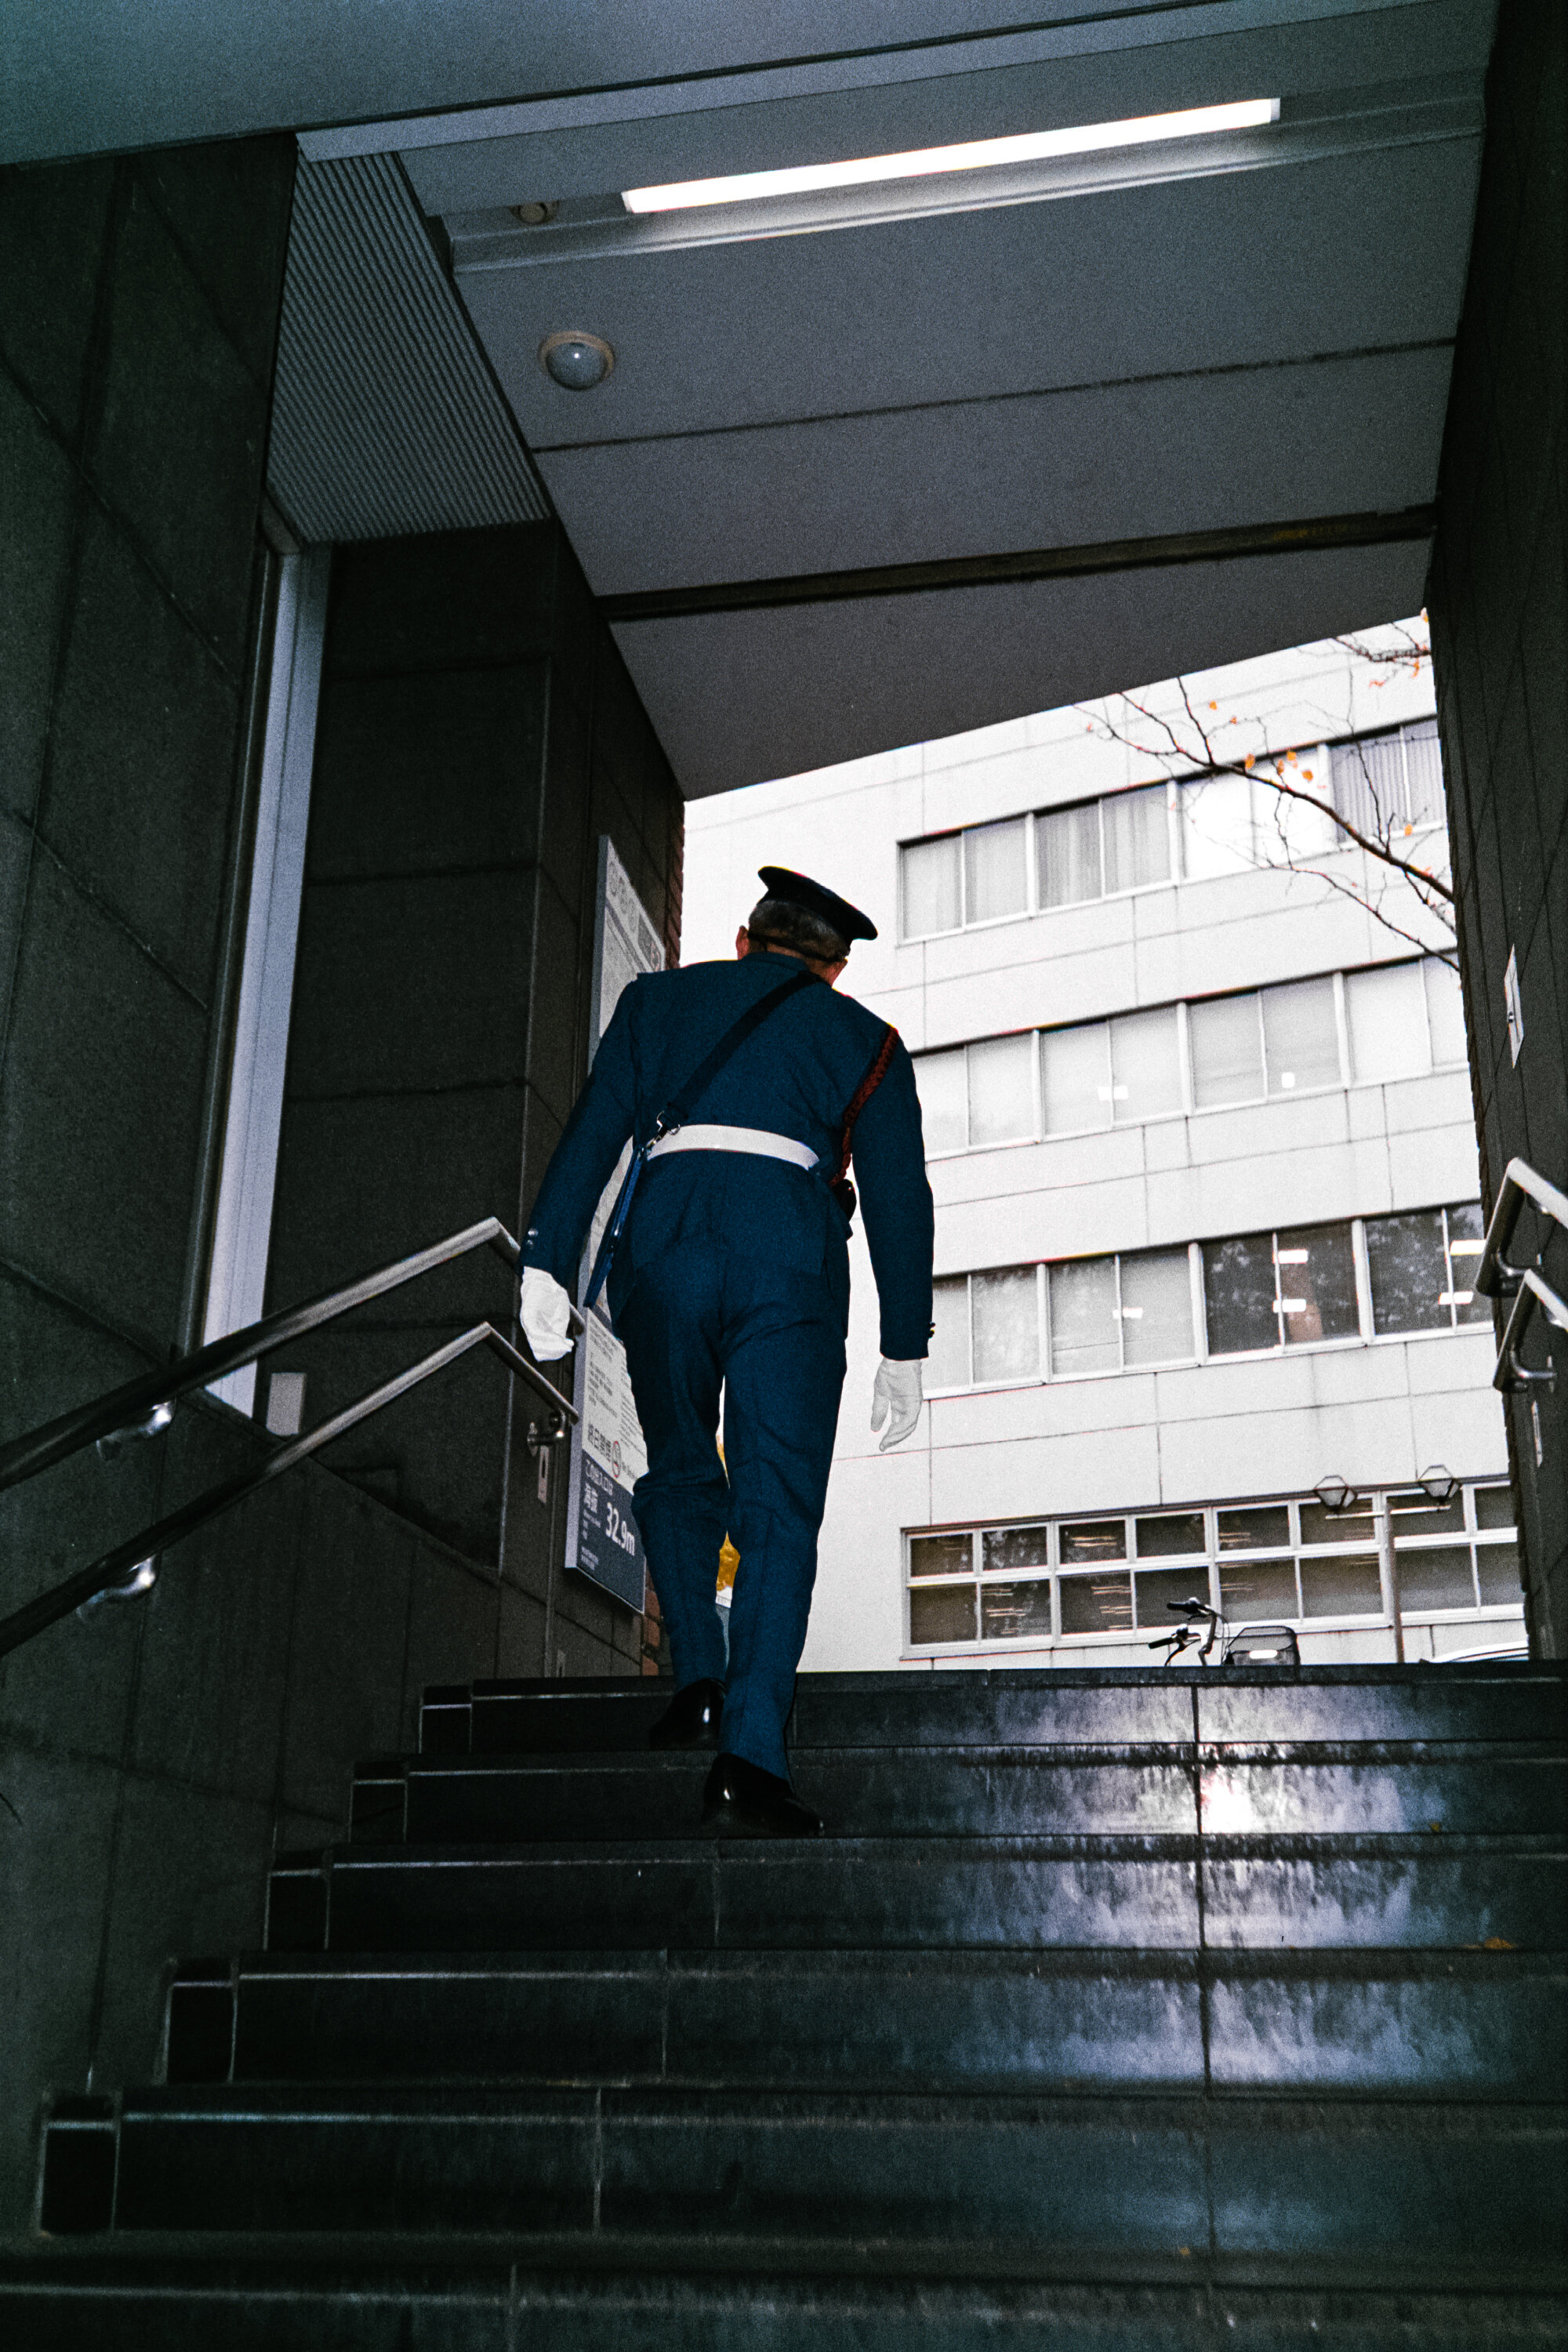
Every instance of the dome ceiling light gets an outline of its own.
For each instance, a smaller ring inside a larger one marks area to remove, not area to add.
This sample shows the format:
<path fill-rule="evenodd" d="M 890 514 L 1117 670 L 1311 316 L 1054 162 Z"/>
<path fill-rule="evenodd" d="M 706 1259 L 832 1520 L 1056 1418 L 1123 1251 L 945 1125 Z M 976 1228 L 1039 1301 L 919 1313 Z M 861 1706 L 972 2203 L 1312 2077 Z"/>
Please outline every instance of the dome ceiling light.
<path fill-rule="evenodd" d="M 606 380 L 616 365 L 616 355 L 608 341 L 585 331 L 557 331 L 545 337 L 539 347 L 538 357 L 542 368 L 558 386 L 570 391 L 585 391 L 595 388 Z"/>
<path fill-rule="evenodd" d="M 744 173 L 622 191 L 622 202 L 629 213 L 639 214 L 731 204 L 819 190 L 943 173 L 973 171 L 1268 125 L 1279 120 L 1279 99 L 1244 101 L 855 160 Z"/>

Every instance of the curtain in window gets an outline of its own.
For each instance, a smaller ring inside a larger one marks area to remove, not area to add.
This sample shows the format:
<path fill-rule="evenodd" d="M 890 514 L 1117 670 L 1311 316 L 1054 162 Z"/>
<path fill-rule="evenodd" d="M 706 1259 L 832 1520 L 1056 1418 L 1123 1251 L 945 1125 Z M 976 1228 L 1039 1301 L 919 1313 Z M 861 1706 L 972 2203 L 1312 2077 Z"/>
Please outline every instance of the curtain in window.
<path fill-rule="evenodd" d="M 933 1330 L 927 1359 L 925 1382 L 931 1388 L 967 1386 L 970 1380 L 970 1344 L 967 1276 L 937 1280 L 933 1287 Z"/>
<path fill-rule="evenodd" d="M 1429 1051 L 1420 966 L 1413 961 L 1350 973 L 1344 983 L 1353 1077 L 1359 1082 L 1392 1080 L 1426 1073 L 1429 1066 Z"/>
<path fill-rule="evenodd" d="M 1265 1091 L 1262 1038 L 1257 994 L 1192 1003 L 1188 1014 L 1194 1104 L 1201 1108 L 1260 1098 Z"/>
<path fill-rule="evenodd" d="M 1414 825 L 1446 824 L 1446 809 L 1437 722 L 1434 718 L 1407 726 L 1403 731 L 1405 754 L 1408 818 Z"/>
<path fill-rule="evenodd" d="M 1058 1264 L 1050 1268 L 1051 1370 L 1057 1377 L 1120 1370 L 1121 1349 L 1114 1259 L 1105 1258 Z"/>
<path fill-rule="evenodd" d="M 967 1141 L 965 1053 L 962 1048 L 952 1052 L 915 1056 L 914 1065 L 924 1144 L 927 1154 L 964 1149 Z"/>
<path fill-rule="evenodd" d="M 1423 965 L 1433 1062 L 1441 1066 L 1463 1066 L 1468 1058 L 1461 986 L 1458 973 L 1438 957 L 1427 958 Z"/>
<path fill-rule="evenodd" d="M 1091 803 L 1043 814 L 1037 817 L 1039 905 L 1044 909 L 1098 898 L 1101 894 L 1100 803 Z"/>
<path fill-rule="evenodd" d="M 1032 1136 L 1035 1131 L 1033 1085 L 1034 1040 L 1031 1033 L 974 1045 L 968 1049 L 969 1143 L 972 1149 Z"/>
<path fill-rule="evenodd" d="M 1110 1125 L 1112 1111 L 1111 1081 L 1107 1024 L 1099 1023 L 1042 1034 L 1040 1041 L 1043 1122 L 1047 1136 L 1089 1130 Z"/>
<path fill-rule="evenodd" d="M 1178 803 L 1182 820 L 1184 871 L 1189 880 L 1248 870 L 1256 864 L 1251 780 L 1244 776 L 1197 780 L 1181 786 Z"/>
<path fill-rule="evenodd" d="M 1333 805 L 1357 831 L 1373 839 L 1386 839 L 1392 827 L 1406 823 L 1404 747 L 1399 733 L 1363 738 L 1330 748 Z"/>
<path fill-rule="evenodd" d="M 1019 914 L 1027 909 L 1027 881 L 1026 859 L 1026 820 L 1020 818 L 966 830 L 963 836 L 965 882 L 964 919 L 969 925 Z"/>
<path fill-rule="evenodd" d="M 979 1381 L 1029 1378 L 1039 1371 L 1037 1276 L 1036 1267 L 1030 1266 L 973 1276 L 972 1284 L 974 1380 Z"/>
<path fill-rule="evenodd" d="M 1128 1368 L 1191 1360 L 1194 1353 L 1189 1262 L 1186 1249 L 1125 1255 L 1121 1261 L 1121 1297 L 1124 1360 Z"/>
<path fill-rule="evenodd" d="M 1271 1094 L 1341 1085 L 1342 1079 L 1332 981 L 1321 979 L 1267 989 L 1261 994 L 1268 1089 Z"/>
<path fill-rule="evenodd" d="M 1176 1011 L 1173 1007 L 1120 1018 L 1110 1024 L 1113 1117 L 1117 1122 L 1133 1123 L 1181 1110 L 1183 1103 Z"/>
<path fill-rule="evenodd" d="M 903 938 L 913 940 L 959 928 L 961 920 L 960 876 L 960 835 L 956 835 L 910 845 L 901 851 Z"/>
<path fill-rule="evenodd" d="M 1293 793 L 1279 792 L 1260 781 L 1256 795 L 1258 851 L 1266 862 L 1305 863 L 1321 857 L 1344 845 L 1345 836 L 1330 812 L 1333 804 L 1330 758 L 1325 747 L 1305 753 L 1295 767 L 1286 766 L 1286 779 L 1330 804 L 1322 809 Z"/>
<path fill-rule="evenodd" d="M 1110 893 L 1152 884 L 1170 878 L 1169 839 L 1166 811 L 1167 787 L 1163 784 L 1109 796 L 1102 803 L 1106 891 Z"/>

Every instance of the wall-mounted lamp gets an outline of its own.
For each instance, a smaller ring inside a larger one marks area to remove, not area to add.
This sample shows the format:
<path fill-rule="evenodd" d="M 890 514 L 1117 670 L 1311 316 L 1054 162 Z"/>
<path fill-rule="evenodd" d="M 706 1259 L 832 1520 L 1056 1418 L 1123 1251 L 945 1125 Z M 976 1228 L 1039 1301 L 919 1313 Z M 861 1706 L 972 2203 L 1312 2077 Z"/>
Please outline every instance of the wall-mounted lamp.
<path fill-rule="evenodd" d="M 559 331 L 545 337 L 539 347 L 538 357 L 542 368 L 559 387 L 574 391 L 594 389 L 607 378 L 616 363 L 614 349 L 602 338 L 583 331 Z"/>
<path fill-rule="evenodd" d="M 1359 1499 L 1355 1492 L 1341 1475 L 1331 1475 L 1320 1481 L 1312 1491 L 1331 1516 L 1346 1513 Z"/>
<path fill-rule="evenodd" d="M 1438 1464 L 1430 1466 L 1420 1475 L 1418 1484 L 1429 1501 L 1438 1508 L 1446 1507 L 1454 1502 L 1460 1491 L 1459 1482 L 1445 1465 Z"/>

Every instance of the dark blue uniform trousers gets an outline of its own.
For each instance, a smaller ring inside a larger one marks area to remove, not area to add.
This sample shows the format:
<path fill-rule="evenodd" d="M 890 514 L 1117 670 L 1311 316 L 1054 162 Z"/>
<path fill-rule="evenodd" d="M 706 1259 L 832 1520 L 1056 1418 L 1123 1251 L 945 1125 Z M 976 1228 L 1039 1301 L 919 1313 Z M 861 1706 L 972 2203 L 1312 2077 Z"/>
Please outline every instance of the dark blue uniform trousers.
<path fill-rule="evenodd" d="M 783 1778 L 788 1775 L 783 1734 L 806 1628 L 846 1360 L 844 1306 L 826 1276 L 760 1263 L 756 1253 L 721 1248 L 706 1239 L 678 1244 L 639 1267 L 616 1325 L 624 1345 L 650 1465 L 635 1488 L 634 1507 L 670 1643 L 677 1686 L 704 1678 L 726 1683 L 721 1747 Z M 741 1555 L 731 1612 L 728 1671 L 715 1595 L 719 1552 L 726 1531 Z M 722 1385 L 728 1476 L 716 1449 Z"/>

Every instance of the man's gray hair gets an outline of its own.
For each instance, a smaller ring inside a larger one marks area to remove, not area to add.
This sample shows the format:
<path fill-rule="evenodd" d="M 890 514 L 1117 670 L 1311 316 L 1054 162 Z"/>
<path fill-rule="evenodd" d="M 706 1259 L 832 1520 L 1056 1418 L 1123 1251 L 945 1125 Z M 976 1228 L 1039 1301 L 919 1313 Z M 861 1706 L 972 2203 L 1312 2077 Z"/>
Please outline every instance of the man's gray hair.
<path fill-rule="evenodd" d="M 765 895 L 755 906 L 747 920 L 747 930 L 754 944 L 773 944 L 823 963 L 834 963 L 848 958 L 849 943 L 819 916 L 799 904 Z"/>

